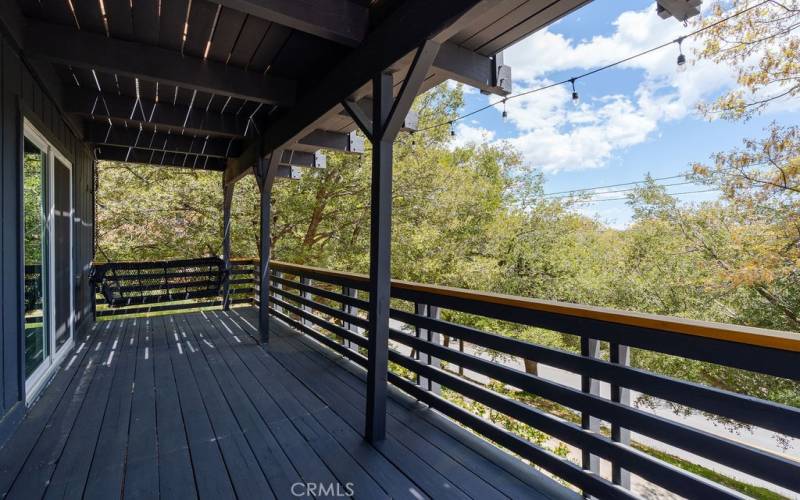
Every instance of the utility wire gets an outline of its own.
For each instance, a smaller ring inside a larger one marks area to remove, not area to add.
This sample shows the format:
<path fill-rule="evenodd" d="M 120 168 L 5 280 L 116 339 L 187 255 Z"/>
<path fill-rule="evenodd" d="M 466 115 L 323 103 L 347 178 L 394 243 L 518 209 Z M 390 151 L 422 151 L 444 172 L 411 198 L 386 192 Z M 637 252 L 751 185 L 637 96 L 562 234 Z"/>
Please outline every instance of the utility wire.
<path fill-rule="evenodd" d="M 765 0 L 706 26 L 700 28 L 686 35 L 681 36 L 675 39 L 603 66 L 594 69 L 570 78 L 519 93 L 507 96 L 500 100 L 486 105 L 472 111 L 449 120 L 427 126 L 412 132 L 412 134 L 429 130 L 445 126 L 451 126 L 456 122 L 469 117 L 510 100 L 542 91 L 558 86 L 568 84 L 573 84 L 578 80 L 617 66 L 675 44 L 680 44 L 684 39 L 695 36 L 768 3 L 772 2 L 772 0 Z"/>
<path fill-rule="evenodd" d="M 608 198 L 589 200 L 576 200 L 575 203 L 588 204 L 600 202 L 613 201 L 627 200 L 630 198 L 626 196 L 624 197 Z M 675 193 L 665 193 L 669 196 L 676 196 L 693 194 L 715 192 L 720 191 L 720 189 L 708 189 L 704 190 L 687 191 Z"/>
<path fill-rule="evenodd" d="M 644 180 L 621 183 L 601 186 L 575 189 L 544 194 L 544 197 L 549 197 L 555 195 L 570 194 L 601 189 L 640 184 L 647 182 L 649 181 L 645 178 Z M 684 173 L 679 175 L 649 179 L 655 181 L 667 180 L 685 177 Z"/>
<path fill-rule="evenodd" d="M 590 197 L 603 195 L 616 193 L 629 192 L 639 189 L 639 185 L 634 187 L 616 190 L 585 193 L 584 194 Z M 657 187 L 667 187 L 689 185 L 699 185 L 699 182 L 690 181 L 681 182 L 660 184 L 656 184 Z M 553 200 L 563 199 L 581 196 L 579 192 L 578 194 L 569 194 L 549 197 L 545 196 L 544 199 Z"/>

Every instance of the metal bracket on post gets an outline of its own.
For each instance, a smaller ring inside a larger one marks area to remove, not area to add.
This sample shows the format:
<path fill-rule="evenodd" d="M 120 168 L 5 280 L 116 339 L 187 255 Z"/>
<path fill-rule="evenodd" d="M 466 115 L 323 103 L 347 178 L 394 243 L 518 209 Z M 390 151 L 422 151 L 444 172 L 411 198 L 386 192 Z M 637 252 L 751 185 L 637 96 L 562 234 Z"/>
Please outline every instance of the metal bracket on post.
<path fill-rule="evenodd" d="M 598 340 L 585 337 L 581 337 L 581 355 L 586 357 L 595 358 L 600 358 L 600 343 Z M 587 470 L 595 474 L 599 474 L 599 457 L 590 453 L 586 450 L 582 450 L 582 466 L 584 470 Z M 582 392 L 595 395 L 599 395 L 599 381 L 583 374 L 581 377 L 581 386 Z M 581 412 L 581 420 L 582 428 L 597 433 L 600 429 L 600 423 L 599 419 L 586 412 Z"/>
<path fill-rule="evenodd" d="M 615 343 L 610 343 L 610 362 L 621 365 L 626 367 L 630 365 L 630 349 L 628 346 Z M 612 482 L 626 489 L 630 489 L 630 472 L 620 467 L 617 463 L 612 463 Z M 611 400 L 618 403 L 626 406 L 630 406 L 630 389 L 620 387 L 618 384 L 610 384 L 610 394 Z M 611 436 L 613 441 L 626 445 L 630 445 L 630 430 L 620 427 L 618 424 L 612 423 L 611 430 Z"/>

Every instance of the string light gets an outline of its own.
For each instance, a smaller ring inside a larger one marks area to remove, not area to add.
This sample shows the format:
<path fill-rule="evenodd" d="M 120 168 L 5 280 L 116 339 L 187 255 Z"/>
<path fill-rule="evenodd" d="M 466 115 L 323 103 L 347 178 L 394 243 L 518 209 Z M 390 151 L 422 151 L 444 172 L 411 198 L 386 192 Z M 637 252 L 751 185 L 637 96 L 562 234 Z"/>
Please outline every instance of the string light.
<path fill-rule="evenodd" d="M 677 41 L 679 52 L 677 59 L 677 66 L 679 72 L 684 72 L 686 69 L 686 58 L 682 51 L 682 45 L 683 37 L 679 37 Z"/>
<path fill-rule="evenodd" d="M 414 146 L 415 146 L 416 143 L 415 142 L 414 135 L 415 131 L 413 130 L 410 131 L 411 141 L 411 145 Z"/>
<path fill-rule="evenodd" d="M 503 102 L 503 107 L 502 116 L 503 120 L 506 120 L 508 116 L 508 114 L 506 108 L 506 98 L 504 98 L 502 102 Z"/>
<path fill-rule="evenodd" d="M 455 137 L 456 134 L 455 129 L 453 123 L 453 121 L 450 121 L 450 133 L 451 137 Z"/>
<path fill-rule="evenodd" d="M 580 79 L 620 65 L 632 60 L 652 53 L 677 43 L 681 51 L 679 55 L 679 68 L 685 68 L 686 58 L 682 53 L 681 42 L 685 39 L 699 34 L 769 3 L 774 0 L 764 0 L 706 26 L 700 28 L 686 35 L 619 60 L 568 79 L 556 82 L 505 97 L 500 101 L 493 102 L 450 120 L 434 124 L 418 129 L 417 133 L 448 125 L 451 130 L 451 136 L 455 136 L 454 123 L 491 108 L 502 102 L 505 110 L 505 104 L 507 100 L 516 98 L 543 91 L 555 87 L 570 83 L 573 90 L 572 97 L 573 103 L 577 105 L 580 97 L 575 89 L 575 82 Z"/>
<path fill-rule="evenodd" d="M 578 92 L 576 91 L 575 84 L 575 78 L 571 78 L 570 80 L 572 88 L 572 99 L 573 105 L 578 106 L 580 98 Z"/>

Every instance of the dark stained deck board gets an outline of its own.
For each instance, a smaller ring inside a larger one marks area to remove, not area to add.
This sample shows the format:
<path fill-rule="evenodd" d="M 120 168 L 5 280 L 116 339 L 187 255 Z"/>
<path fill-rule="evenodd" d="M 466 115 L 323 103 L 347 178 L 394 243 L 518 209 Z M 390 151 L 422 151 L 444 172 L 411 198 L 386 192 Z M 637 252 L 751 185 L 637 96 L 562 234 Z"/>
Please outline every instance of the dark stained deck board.
<path fill-rule="evenodd" d="M 115 335 L 122 322 L 114 325 L 101 326 L 89 353 L 86 358 L 86 365 L 80 367 L 65 396 L 60 401 L 50 417 L 46 426 L 39 435 L 38 439 L 25 460 L 22 469 L 7 492 L 9 498 L 40 498 L 44 492 L 67 442 L 83 404 L 94 382 L 94 375 L 107 353 L 108 339 Z M 21 433 L 17 431 L 6 446 L 11 446 Z M 47 394 L 51 392 L 52 386 L 46 389 Z"/>
<path fill-rule="evenodd" d="M 479 484 L 471 472 L 463 468 L 453 467 L 454 463 L 447 455 L 439 454 L 432 458 L 429 454 L 435 454 L 436 449 L 426 444 L 417 436 L 407 432 L 391 418 L 387 420 L 388 439 L 375 446 L 406 474 L 415 480 L 420 488 L 435 497 L 468 498 L 472 494 L 479 498 L 499 498 L 498 491 L 485 483 Z M 309 375 L 301 379 L 326 400 L 333 410 L 337 412 L 359 432 L 364 426 L 363 409 L 365 405 L 362 397 L 353 394 L 340 384 L 331 384 L 325 368 L 314 365 L 304 358 L 301 351 L 294 345 L 284 341 L 282 324 L 276 322 L 274 330 L 274 342 L 270 347 L 273 356 L 284 365 L 285 369 L 294 373 L 305 373 Z M 470 490 L 467 486 L 473 486 L 475 490 Z"/>
<path fill-rule="evenodd" d="M 156 428 L 156 399 L 154 377 L 154 361 L 150 354 L 152 350 L 151 343 L 145 339 L 149 336 L 150 319 L 137 318 L 138 333 L 135 375 L 129 428 L 130 435 L 135 438 L 129 440 L 126 454 L 123 495 L 127 499 L 148 499 L 157 498 L 159 491 L 158 458 L 158 446 Z M 148 354 L 145 360 L 145 348 Z"/>
<path fill-rule="evenodd" d="M 356 498 L 557 498 L 570 496 L 553 482 L 517 460 L 482 442 L 483 452 L 474 445 L 479 439 L 396 391 L 389 405 L 388 439 L 374 447 L 363 440 L 364 383 L 347 362 L 277 320 L 269 347 L 258 346 L 253 337 L 257 315 L 254 309 L 243 309 L 100 322 L 79 353 L 67 357 L 64 365 L 12 437 L 0 451 L 0 496 L 11 498 L 55 497 L 70 498 L 288 498 L 294 482 L 338 484 L 340 492 L 353 482 Z"/>
<path fill-rule="evenodd" d="M 437 414 L 428 410 L 426 406 L 406 395 L 395 391 L 387 406 L 391 421 L 405 422 L 407 428 L 420 434 L 427 443 L 436 444 L 439 448 L 512 498 L 534 495 L 540 489 L 559 496 L 565 493 L 562 488 L 540 474 L 533 473 L 527 465 L 468 432 Z M 363 376 L 356 373 L 360 368 L 306 336 L 298 335 L 288 326 L 279 323 L 274 330 L 277 338 L 299 345 L 296 351 L 320 364 L 323 373 L 331 375 L 353 389 L 348 393 L 357 396 L 357 407 L 364 408 Z M 242 309 L 241 314 L 253 324 L 257 317 L 254 310 Z M 337 399 L 344 393 L 340 384 L 335 384 Z M 304 380 L 316 380 L 313 378 L 304 378 Z M 291 360 L 300 359 L 292 356 Z"/>
<path fill-rule="evenodd" d="M 352 455 L 324 426 L 324 419 L 318 415 L 328 408 L 317 396 L 298 384 L 298 380 L 283 370 L 275 372 L 267 371 L 258 359 L 245 349 L 240 349 L 239 344 L 228 330 L 209 320 L 206 324 L 206 331 L 214 341 L 227 344 L 234 353 L 238 353 L 250 372 L 265 386 L 273 385 L 287 391 L 302 408 L 293 422 L 295 426 L 303 435 L 317 454 L 333 473 L 342 485 L 351 482 L 359 485 L 359 495 L 368 498 L 381 498 L 388 497 L 387 485 L 370 475 L 362 463 L 358 462 Z M 394 477 L 402 476 L 395 470 Z M 363 446 L 363 439 L 358 440 Z M 209 349 L 204 344 L 203 349 Z"/>
<path fill-rule="evenodd" d="M 446 452 L 465 467 L 504 494 L 514 498 L 530 494 L 530 486 L 501 467 L 487 461 L 485 456 L 480 455 L 449 434 L 444 433 L 432 423 L 426 421 L 420 422 L 418 416 L 412 413 L 416 408 L 403 405 L 398 399 L 393 399 L 388 402 L 387 408 L 391 421 L 405 424 L 405 428 L 398 426 L 391 429 L 399 429 L 404 443 L 413 440 L 408 434 L 409 430 L 419 434 L 426 443 L 435 444 L 437 448 Z M 330 373 L 352 389 L 347 392 L 338 392 L 351 396 L 359 408 L 364 406 L 364 398 L 362 390 L 364 382 L 354 374 L 346 370 L 332 369 L 332 365 L 339 368 L 334 361 L 314 351 L 301 347 L 297 343 L 310 344 L 312 340 L 297 336 L 296 338 L 284 335 L 284 329 L 277 329 L 280 340 L 295 344 L 297 351 L 319 365 L 326 372 Z"/>

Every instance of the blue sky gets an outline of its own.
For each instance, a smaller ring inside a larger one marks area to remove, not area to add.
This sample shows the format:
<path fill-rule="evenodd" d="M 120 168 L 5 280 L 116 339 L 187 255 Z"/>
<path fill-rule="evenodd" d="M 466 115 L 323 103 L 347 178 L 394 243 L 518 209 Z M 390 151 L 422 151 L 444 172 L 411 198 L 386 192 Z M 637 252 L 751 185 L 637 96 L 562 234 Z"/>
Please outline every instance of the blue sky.
<path fill-rule="evenodd" d="M 739 147 L 743 139 L 761 137 L 770 122 L 789 123 L 797 119 L 794 103 L 784 103 L 747 122 L 710 121 L 696 113 L 696 103 L 711 99 L 736 85 L 732 69 L 694 58 L 691 52 L 696 43 L 690 38 L 682 45 L 690 61 L 685 72 L 676 72 L 677 44 L 656 53 L 578 81 L 576 85 L 581 98 L 579 107 L 572 106 L 570 88 L 559 87 L 507 102 L 509 120 L 501 118 L 502 105 L 457 123 L 455 142 L 508 140 L 523 153 L 527 167 L 543 170 L 546 181 L 544 190 L 548 193 L 642 180 L 648 172 L 655 177 L 669 177 L 687 171 L 691 162 L 707 161 L 713 153 Z M 597 0 L 507 50 L 504 59 L 513 69 L 514 93 L 565 79 L 676 38 L 691 31 L 675 19 L 663 20 L 656 15 L 654 0 Z M 582 205 L 581 211 L 601 218 L 614 227 L 624 227 L 630 220 L 631 213 L 623 201 L 606 201 Z M 483 106 L 499 98 L 468 92 L 464 112 Z M 715 193 L 680 196 L 686 202 L 714 199 Z M 684 185 L 668 188 L 672 192 L 700 190 L 701 186 Z M 608 193 L 606 198 L 619 197 L 625 193 Z"/>

